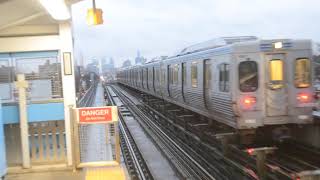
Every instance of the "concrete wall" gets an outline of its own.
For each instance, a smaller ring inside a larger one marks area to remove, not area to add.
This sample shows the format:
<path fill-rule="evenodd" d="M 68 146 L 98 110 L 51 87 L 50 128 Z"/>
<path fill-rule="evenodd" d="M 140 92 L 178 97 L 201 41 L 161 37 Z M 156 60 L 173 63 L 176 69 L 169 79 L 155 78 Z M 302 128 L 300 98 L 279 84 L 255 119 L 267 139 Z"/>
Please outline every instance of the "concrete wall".
<path fill-rule="evenodd" d="M 28 122 L 52 121 L 59 120 L 64 120 L 64 107 L 63 103 L 48 103 L 44 104 L 29 104 L 27 108 L 28 114 Z M 6 106 L 2 107 L 3 111 L 3 114 L 5 114 L 5 117 L 3 117 L 3 123 L 6 124 L 10 124 L 19 123 L 19 110 L 17 105 L 8 105 L 10 106 Z"/>
<path fill-rule="evenodd" d="M 60 50 L 61 45 L 65 43 L 63 39 L 60 39 L 59 35 L 52 35 L 50 36 L 37 36 L 17 37 L 8 37 L 0 38 L 0 53 L 24 52 L 37 51 Z"/>

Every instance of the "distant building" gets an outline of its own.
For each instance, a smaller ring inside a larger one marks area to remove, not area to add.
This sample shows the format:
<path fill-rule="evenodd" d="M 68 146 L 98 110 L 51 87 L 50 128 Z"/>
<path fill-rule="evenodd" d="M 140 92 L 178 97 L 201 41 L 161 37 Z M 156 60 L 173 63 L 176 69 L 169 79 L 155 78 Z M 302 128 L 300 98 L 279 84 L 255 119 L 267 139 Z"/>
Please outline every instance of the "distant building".
<path fill-rule="evenodd" d="M 89 63 L 86 67 L 86 71 L 88 72 L 92 72 L 97 74 L 98 75 L 99 74 L 98 61 L 94 61 L 93 63 Z"/>
<path fill-rule="evenodd" d="M 131 62 L 128 58 L 128 60 L 124 61 L 122 67 L 127 67 L 131 66 Z"/>
<path fill-rule="evenodd" d="M 108 71 L 112 71 L 115 67 L 114 66 L 114 62 L 113 58 L 110 58 L 109 63 L 106 63 L 102 64 L 102 71 L 103 73 Z"/>
<path fill-rule="evenodd" d="M 0 66 L 0 83 L 9 83 L 14 81 L 15 71 L 14 72 L 14 67 L 2 66 Z"/>
<path fill-rule="evenodd" d="M 102 66 L 106 64 L 107 64 L 107 60 L 106 57 L 103 57 L 101 60 L 101 64 Z"/>
<path fill-rule="evenodd" d="M 50 79 L 51 81 L 52 92 L 53 97 L 62 97 L 62 85 L 61 68 L 61 64 L 59 63 L 54 63 L 50 64 L 50 62 L 48 59 L 44 65 L 39 65 L 38 67 L 39 73 L 37 78 L 35 78 L 36 74 L 33 74 L 33 79 Z M 32 76 L 32 74 L 29 75 Z"/>
<path fill-rule="evenodd" d="M 113 58 L 110 58 L 110 59 L 109 63 L 112 68 L 114 68 L 114 62 Z"/>
<path fill-rule="evenodd" d="M 147 61 L 146 60 L 142 55 L 141 57 L 140 52 L 138 49 L 137 53 L 137 57 L 135 59 L 135 64 L 143 64 Z"/>

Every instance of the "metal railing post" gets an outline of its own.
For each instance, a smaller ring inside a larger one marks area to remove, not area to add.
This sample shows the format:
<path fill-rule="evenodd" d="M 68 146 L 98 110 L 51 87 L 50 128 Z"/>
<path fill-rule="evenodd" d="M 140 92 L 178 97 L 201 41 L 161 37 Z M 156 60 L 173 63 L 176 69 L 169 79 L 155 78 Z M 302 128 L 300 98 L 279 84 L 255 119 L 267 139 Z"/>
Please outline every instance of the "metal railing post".
<path fill-rule="evenodd" d="M 31 166 L 30 154 L 29 143 L 28 121 L 27 114 L 27 107 L 26 88 L 28 88 L 28 83 L 25 79 L 25 75 L 23 74 L 17 74 L 17 80 L 15 84 L 18 89 L 19 93 L 19 105 L 20 125 L 21 144 L 22 152 L 22 167 L 25 168 L 30 168 Z"/>

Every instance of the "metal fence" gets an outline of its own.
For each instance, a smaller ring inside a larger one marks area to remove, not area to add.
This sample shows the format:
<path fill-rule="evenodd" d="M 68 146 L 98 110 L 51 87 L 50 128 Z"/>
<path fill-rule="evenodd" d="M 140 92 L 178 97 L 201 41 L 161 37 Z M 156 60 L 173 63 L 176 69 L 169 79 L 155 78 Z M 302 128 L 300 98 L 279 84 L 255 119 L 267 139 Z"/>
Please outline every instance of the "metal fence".
<path fill-rule="evenodd" d="M 40 122 L 29 123 L 29 144 L 31 161 L 32 165 L 42 164 L 61 163 L 66 162 L 66 153 L 65 130 L 65 125 L 63 120 L 58 121 Z M 5 137 L 6 147 L 7 161 L 9 166 L 20 166 L 22 163 L 22 155 L 20 135 L 20 128 L 19 124 L 9 124 L 5 126 Z"/>
<path fill-rule="evenodd" d="M 117 154 L 116 149 L 118 136 L 116 138 L 116 133 L 115 124 L 80 124 L 75 121 L 74 126 L 74 134 L 75 138 L 76 150 L 75 154 L 78 154 L 76 161 L 77 167 L 84 167 L 90 164 L 94 164 L 98 166 L 103 165 L 117 161 L 116 158 Z M 94 83 L 79 102 L 78 105 L 80 107 L 90 107 L 96 105 L 105 105 L 104 98 L 104 90 L 98 83 Z"/>

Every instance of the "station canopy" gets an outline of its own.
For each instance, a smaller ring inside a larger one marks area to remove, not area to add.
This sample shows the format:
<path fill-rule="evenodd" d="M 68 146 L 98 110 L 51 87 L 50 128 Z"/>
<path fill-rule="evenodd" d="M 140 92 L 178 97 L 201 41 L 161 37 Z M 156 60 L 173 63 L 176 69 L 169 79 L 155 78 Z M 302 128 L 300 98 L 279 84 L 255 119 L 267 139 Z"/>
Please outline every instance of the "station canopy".
<path fill-rule="evenodd" d="M 59 30 L 59 22 L 53 19 L 43 6 L 40 4 L 39 0 L 0 0 L 0 37 L 24 36 L 43 35 L 47 35 L 58 34 Z M 79 0 L 65 0 L 66 4 L 70 7 L 74 3 L 81 1 Z"/>

